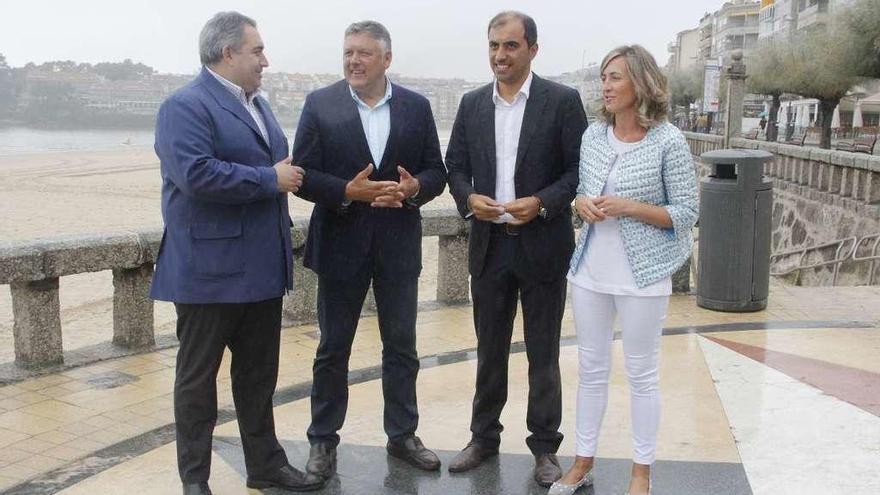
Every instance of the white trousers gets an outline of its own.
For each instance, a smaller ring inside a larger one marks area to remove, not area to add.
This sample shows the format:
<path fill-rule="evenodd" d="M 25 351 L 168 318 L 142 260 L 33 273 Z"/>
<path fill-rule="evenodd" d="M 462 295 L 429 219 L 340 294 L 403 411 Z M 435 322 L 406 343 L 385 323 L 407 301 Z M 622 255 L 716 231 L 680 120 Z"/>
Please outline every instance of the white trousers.
<path fill-rule="evenodd" d="M 572 301 L 578 345 L 579 367 L 579 383 L 577 397 L 576 430 L 576 455 L 584 457 L 595 457 L 600 428 L 607 405 L 613 334 L 613 322 L 616 314 L 620 320 L 626 369 L 631 393 L 632 430 L 634 447 L 633 462 L 648 465 L 654 463 L 660 412 L 659 375 L 658 371 L 661 331 L 669 300 L 669 296 L 652 296 L 644 297 L 603 294 L 572 285 Z"/>

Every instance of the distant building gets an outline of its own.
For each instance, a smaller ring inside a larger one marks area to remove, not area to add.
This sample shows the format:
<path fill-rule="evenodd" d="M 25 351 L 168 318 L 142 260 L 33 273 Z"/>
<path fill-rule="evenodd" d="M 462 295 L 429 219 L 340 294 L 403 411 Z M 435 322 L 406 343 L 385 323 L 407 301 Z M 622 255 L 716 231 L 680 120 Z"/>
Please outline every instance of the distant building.
<path fill-rule="evenodd" d="M 670 55 L 667 70 L 681 70 L 695 65 L 701 67 L 718 65 L 725 66 L 731 62 L 733 53 L 738 50 L 742 51 L 745 62 L 748 64 L 748 57 L 757 44 L 759 35 L 762 2 L 755 0 L 732 0 L 722 4 L 719 10 L 704 14 L 699 20 L 697 27 L 677 33 L 675 40 L 668 45 Z M 756 118 L 763 108 L 762 99 L 754 95 L 746 94 L 744 104 L 745 117 Z M 719 88 L 716 86 L 703 89 L 709 95 L 716 95 Z M 699 108 L 712 108 L 704 105 L 700 101 Z M 708 96 L 714 102 L 717 96 Z"/>
<path fill-rule="evenodd" d="M 829 14 L 836 8 L 850 4 L 854 0 L 761 0 L 759 37 L 763 39 L 789 34 L 798 30 L 806 29 L 827 23 Z"/>
<path fill-rule="evenodd" d="M 588 108 L 602 98 L 602 85 L 600 77 L 598 64 L 593 63 L 582 69 L 575 71 L 569 72 L 556 76 L 549 76 L 548 79 L 573 88 L 579 91 L 582 100 Z"/>
<path fill-rule="evenodd" d="M 697 65 L 700 55 L 700 28 L 695 28 L 682 31 L 676 34 L 676 39 L 667 46 L 670 56 L 667 64 L 667 68 L 672 71 L 684 70 Z"/>
<path fill-rule="evenodd" d="M 760 2 L 740 0 L 726 3 L 715 15 L 715 29 L 713 37 L 714 56 L 720 58 L 723 64 L 729 63 L 731 55 L 734 50 L 742 50 L 746 59 L 749 53 L 756 46 L 759 33 L 759 20 Z"/>

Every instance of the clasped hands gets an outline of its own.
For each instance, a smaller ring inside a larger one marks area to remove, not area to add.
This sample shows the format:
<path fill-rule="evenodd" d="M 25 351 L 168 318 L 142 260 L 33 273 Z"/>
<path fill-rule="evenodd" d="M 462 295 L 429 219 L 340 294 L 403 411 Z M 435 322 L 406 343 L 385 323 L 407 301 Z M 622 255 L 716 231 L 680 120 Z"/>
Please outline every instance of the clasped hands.
<path fill-rule="evenodd" d="M 468 204 L 475 217 L 479 220 L 486 221 L 492 221 L 497 219 L 502 215 L 506 213 L 511 215 L 515 219 L 507 223 L 513 225 L 520 225 L 525 224 L 531 221 L 538 215 L 541 205 L 541 200 L 536 196 L 530 196 L 516 199 L 516 200 L 503 204 L 490 197 L 481 194 L 473 193 L 468 198 Z"/>
<path fill-rule="evenodd" d="M 401 208 L 405 199 L 413 197 L 418 193 L 420 186 L 418 179 L 414 177 L 402 166 L 397 167 L 400 178 L 400 182 L 390 181 L 374 181 L 369 179 L 369 175 L 373 172 L 374 164 L 369 164 L 350 181 L 345 186 L 345 198 L 351 201 L 369 202 L 372 207 L 383 208 Z"/>
<path fill-rule="evenodd" d="M 603 221 L 609 217 L 631 216 L 633 207 L 636 203 L 631 200 L 617 196 L 601 196 L 590 198 L 583 196 L 577 196 L 575 203 L 575 209 L 580 218 L 586 222 L 591 224 Z"/>
<path fill-rule="evenodd" d="M 298 166 L 292 164 L 292 157 L 288 157 L 272 166 L 276 173 L 278 189 L 282 192 L 287 193 L 296 193 L 301 186 L 305 175 L 305 170 Z"/>

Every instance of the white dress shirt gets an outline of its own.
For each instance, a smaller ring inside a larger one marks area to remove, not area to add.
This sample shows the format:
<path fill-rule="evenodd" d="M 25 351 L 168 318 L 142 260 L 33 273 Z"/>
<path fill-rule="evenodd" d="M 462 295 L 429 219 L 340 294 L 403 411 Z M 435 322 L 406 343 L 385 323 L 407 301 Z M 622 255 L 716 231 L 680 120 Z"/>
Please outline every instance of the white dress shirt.
<path fill-rule="evenodd" d="M 516 200 L 515 179 L 515 166 L 524 113 L 533 77 L 531 72 L 514 98 L 513 103 L 509 103 L 499 95 L 497 79 L 493 85 L 493 94 L 495 125 L 496 173 L 495 200 L 503 204 Z M 505 213 L 493 222 L 498 223 L 507 223 L 513 221 L 514 217 L 510 213 Z"/>
<path fill-rule="evenodd" d="M 361 100 L 355 91 L 349 86 L 351 96 L 355 100 L 369 148 L 373 159 L 374 168 L 378 170 L 383 158 L 390 132 L 390 106 L 389 101 L 392 96 L 392 87 L 390 81 L 386 77 L 386 86 L 385 95 L 377 102 L 375 106 L 371 107 Z"/>
<path fill-rule="evenodd" d="M 258 90 L 248 96 L 241 87 L 223 77 L 206 66 L 207 71 L 219 81 L 244 107 L 253 118 L 265 142 L 269 145 L 270 143 L 265 123 L 261 114 L 254 101 L 259 94 Z"/>

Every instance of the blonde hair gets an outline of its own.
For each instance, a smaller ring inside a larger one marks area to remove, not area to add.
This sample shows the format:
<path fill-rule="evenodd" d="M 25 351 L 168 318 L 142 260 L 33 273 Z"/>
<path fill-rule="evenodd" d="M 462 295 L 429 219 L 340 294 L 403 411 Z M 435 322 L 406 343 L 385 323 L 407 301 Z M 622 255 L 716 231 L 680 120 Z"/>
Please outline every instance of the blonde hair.
<path fill-rule="evenodd" d="M 629 77 L 634 87 L 639 124 L 646 128 L 653 127 L 666 121 L 668 109 L 669 95 L 667 87 L 667 79 L 658 66 L 654 58 L 646 49 L 639 45 L 629 45 L 615 48 L 605 56 L 600 67 L 600 75 L 604 72 L 611 61 L 619 57 L 623 57 Z M 602 119 L 609 124 L 614 124 L 614 114 L 608 112 L 603 103 L 598 111 Z"/>

